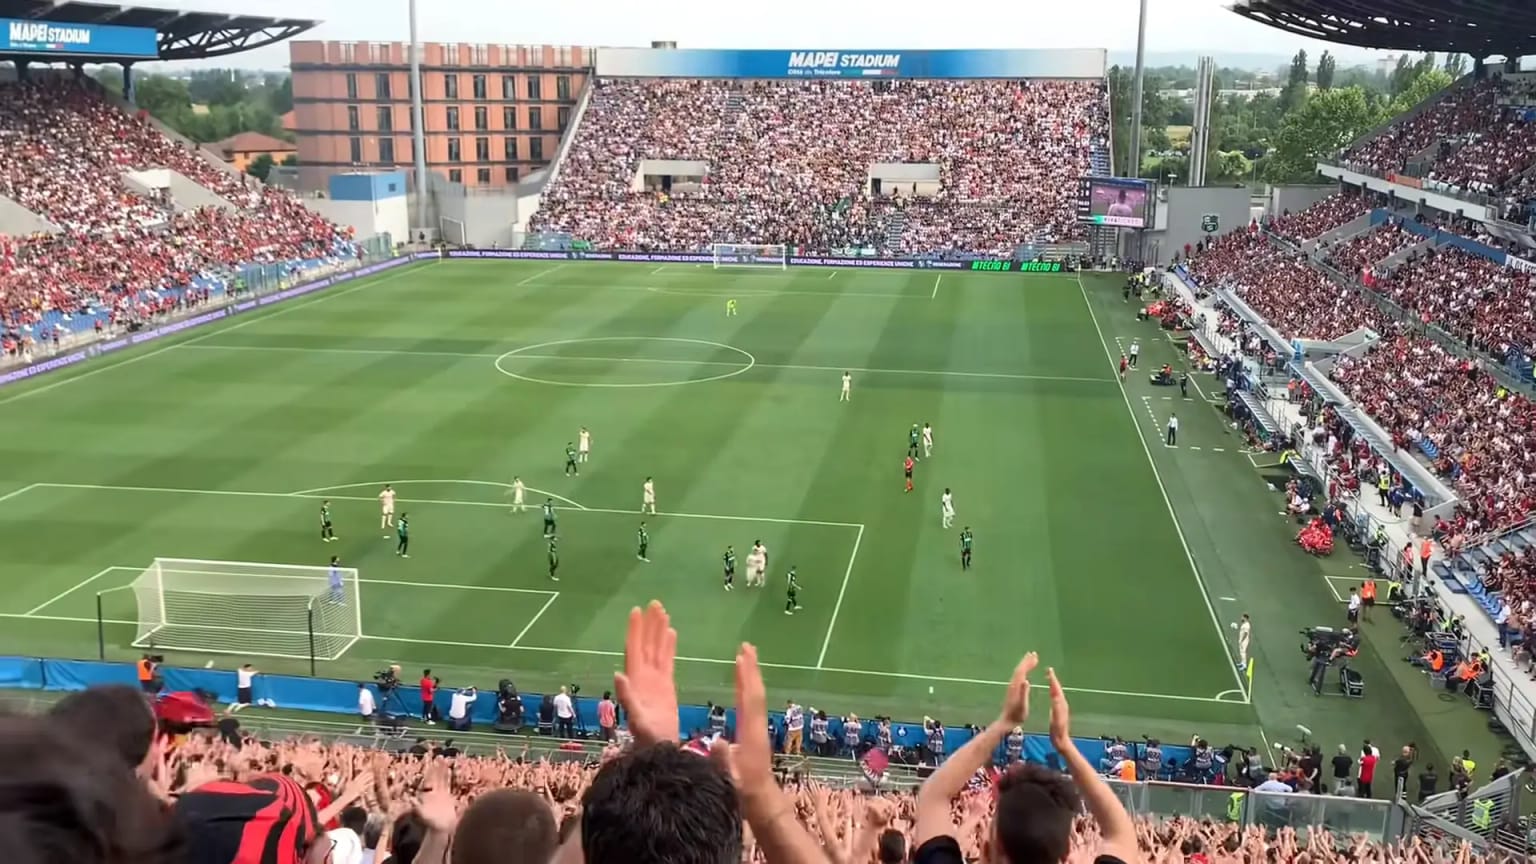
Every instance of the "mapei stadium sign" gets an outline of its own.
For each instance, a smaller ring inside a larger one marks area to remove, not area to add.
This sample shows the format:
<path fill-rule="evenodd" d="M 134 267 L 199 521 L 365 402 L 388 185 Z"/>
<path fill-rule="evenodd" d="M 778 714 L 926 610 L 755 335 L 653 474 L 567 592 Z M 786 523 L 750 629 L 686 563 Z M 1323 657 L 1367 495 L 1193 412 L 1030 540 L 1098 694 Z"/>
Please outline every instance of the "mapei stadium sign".
<path fill-rule="evenodd" d="M 899 72 L 902 55 L 898 53 L 859 53 L 832 51 L 791 51 L 788 56 L 787 75 L 816 75 L 839 76 L 846 75 L 869 76 L 895 76 Z"/>
<path fill-rule="evenodd" d="M 155 29 L 33 20 L 0 19 L 0 53 L 16 53 L 154 59 L 159 55 L 157 34 Z"/>
<path fill-rule="evenodd" d="M 821 78 L 998 79 L 1046 78 L 1101 78 L 1105 76 L 1106 56 L 1102 49 L 1025 50 L 738 50 L 599 48 L 595 60 L 596 73 L 603 77 L 747 78 L 752 79 Z"/>

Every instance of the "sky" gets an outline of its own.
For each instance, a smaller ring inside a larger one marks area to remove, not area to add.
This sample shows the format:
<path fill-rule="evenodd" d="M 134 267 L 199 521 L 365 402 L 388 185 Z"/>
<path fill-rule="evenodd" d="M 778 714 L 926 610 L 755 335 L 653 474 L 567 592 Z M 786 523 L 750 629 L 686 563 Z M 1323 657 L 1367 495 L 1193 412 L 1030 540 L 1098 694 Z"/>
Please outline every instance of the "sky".
<path fill-rule="evenodd" d="M 774 0 L 758 20 L 743 21 L 738 5 L 709 0 L 589 0 L 521 6 L 495 0 L 420 0 L 420 38 L 424 41 L 484 43 L 646 46 L 653 40 L 675 41 L 679 48 L 922 49 L 1093 47 L 1132 52 L 1136 44 L 1138 0 L 1072 0 L 1065 2 L 986 0 L 947 0 L 941 16 L 904 14 L 910 7 L 887 0 Z M 1290 55 L 1302 47 L 1314 58 L 1326 48 L 1332 50 L 1342 66 L 1370 62 L 1376 53 L 1292 37 L 1239 16 L 1216 0 L 1148 0 L 1147 51 L 1154 52 Z M 407 41 L 407 0 L 147 0 L 143 5 L 321 20 L 321 26 L 298 38 L 346 41 Z M 285 44 L 202 64 L 276 70 L 288 66 Z"/>

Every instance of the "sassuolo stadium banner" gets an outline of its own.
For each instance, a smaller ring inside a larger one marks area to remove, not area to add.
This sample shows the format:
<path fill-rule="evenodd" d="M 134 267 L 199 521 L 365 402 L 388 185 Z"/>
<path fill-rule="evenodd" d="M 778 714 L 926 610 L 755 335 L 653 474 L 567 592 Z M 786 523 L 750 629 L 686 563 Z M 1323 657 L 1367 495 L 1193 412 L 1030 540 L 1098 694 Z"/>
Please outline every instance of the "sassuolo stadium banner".
<path fill-rule="evenodd" d="M 826 266 L 862 269 L 971 271 L 1000 273 L 1017 272 L 1059 273 L 1069 271 L 1060 261 L 1022 262 L 1005 259 L 944 260 L 804 256 L 790 256 L 786 262 L 791 266 Z M 716 256 L 700 253 L 590 252 L 492 249 L 488 250 L 455 250 L 446 250 L 444 257 L 454 259 L 594 261 L 695 264 L 713 264 Z M 721 257 L 723 262 L 738 264 L 778 264 L 780 259 L 743 253 Z"/>
<path fill-rule="evenodd" d="M 1101 49 L 981 50 L 818 49 L 792 50 L 724 50 L 617 48 L 599 48 L 595 64 L 596 74 L 609 77 L 763 78 L 866 78 L 989 79 L 1038 78 L 1103 78 L 1106 72 L 1106 52 Z"/>
<path fill-rule="evenodd" d="M 87 55 L 91 56 L 153 59 L 158 57 L 157 33 L 155 29 L 39 20 L 0 19 L 0 52 L 33 53 L 52 55 Z"/>

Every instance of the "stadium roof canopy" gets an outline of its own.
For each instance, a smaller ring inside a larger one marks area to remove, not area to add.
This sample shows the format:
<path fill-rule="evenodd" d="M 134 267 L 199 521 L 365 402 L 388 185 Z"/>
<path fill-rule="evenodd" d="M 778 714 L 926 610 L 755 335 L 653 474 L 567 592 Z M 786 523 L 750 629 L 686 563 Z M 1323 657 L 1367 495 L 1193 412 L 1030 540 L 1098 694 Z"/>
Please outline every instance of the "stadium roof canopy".
<path fill-rule="evenodd" d="M 1536 54 L 1536 5 L 1528 0 L 1236 0 L 1231 8 L 1240 15 L 1293 34 L 1358 47 L 1405 51 L 1439 51 L 1463 53 L 1478 59 L 1496 55 L 1515 57 Z"/>
<path fill-rule="evenodd" d="M 312 20 L 165 9 L 63 0 L 0 0 L 0 18 L 25 19 L 73 24 L 96 24 L 157 29 L 160 60 L 184 60 L 216 57 L 258 48 L 296 36 L 315 27 L 320 22 Z M 121 58 L 74 55 L 67 60 L 88 62 L 123 62 Z M 50 63 L 50 58 L 28 54 L 29 59 Z M 55 62 L 63 58 L 51 58 Z"/>

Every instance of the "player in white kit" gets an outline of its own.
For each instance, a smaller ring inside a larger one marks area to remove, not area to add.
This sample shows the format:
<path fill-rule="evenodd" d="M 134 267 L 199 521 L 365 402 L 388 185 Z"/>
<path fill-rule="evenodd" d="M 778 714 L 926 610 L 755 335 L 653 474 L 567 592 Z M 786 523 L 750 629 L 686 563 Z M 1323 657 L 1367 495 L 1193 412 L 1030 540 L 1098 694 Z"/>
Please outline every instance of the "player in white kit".
<path fill-rule="evenodd" d="M 839 402 L 847 402 L 851 400 L 851 373 L 845 372 L 842 377 L 841 392 Z"/>
<path fill-rule="evenodd" d="M 392 527 L 395 510 L 395 500 L 396 494 L 390 485 L 386 484 L 378 496 L 381 503 L 381 529 L 387 529 Z M 385 539 L 389 539 L 391 535 L 385 533 Z"/>
<path fill-rule="evenodd" d="M 941 506 L 942 526 L 945 530 L 951 528 L 955 517 L 955 512 L 952 493 L 950 489 L 946 488 L 941 498 Z"/>
<path fill-rule="evenodd" d="M 589 430 L 584 426 L 580 428 L 578 436 L 578 462 L 587 462 L 589 457 L 591 442 L 591 435 Z"/>
<path fill-rule="evenodd" d="M 933 432 L 931 424 L 925 422 L 921 434 L 923 447 L 924 451 L 923 458 L 930 458 L 933 447 Z"/>
<path fill-rule="evenodd" d="M 512 512 L 518 513 L 526 511 L 525 498 L 526 488 L 519 476 L 514 476 L 511 488 L 512 504 Z"/>
<path fill-rule="evenodd" d="M 1238 644 L 1239 660 L 1238 667 L 1241 671 L 1247 669 L 1251 636 L 1251 623 L 1249 615 L 1244 613 L 1238 626 Z"/>
<path fill-rule="evenodd" d="M 648 513 L 653 515 L 657 514 L 653 478 L 647 477 L 643 485 L 641 514 Z"/>
<path fill-rule="evenodd" d="M 746 585 L 751 586 L 763 586 L 765 582 L 765 576 L 768 554 L 765 546 L 758 540 L 754 544 L 747 560 L 747 570 Z"/>

